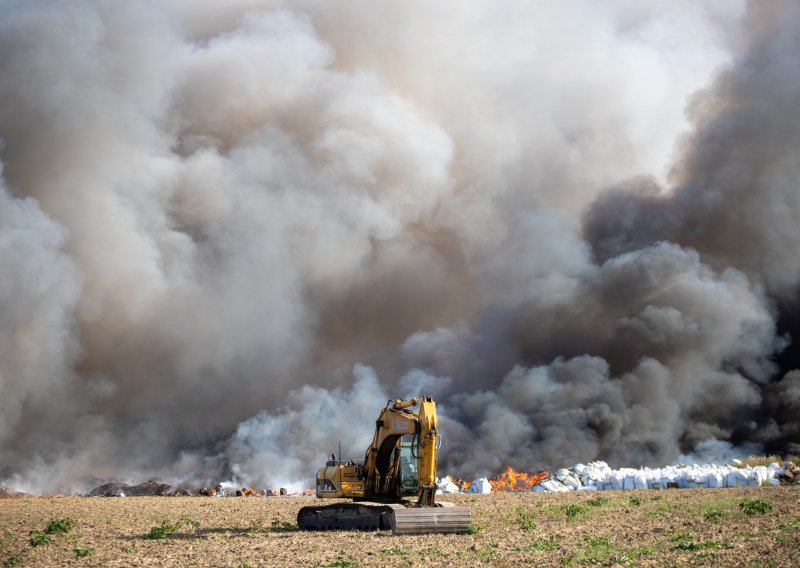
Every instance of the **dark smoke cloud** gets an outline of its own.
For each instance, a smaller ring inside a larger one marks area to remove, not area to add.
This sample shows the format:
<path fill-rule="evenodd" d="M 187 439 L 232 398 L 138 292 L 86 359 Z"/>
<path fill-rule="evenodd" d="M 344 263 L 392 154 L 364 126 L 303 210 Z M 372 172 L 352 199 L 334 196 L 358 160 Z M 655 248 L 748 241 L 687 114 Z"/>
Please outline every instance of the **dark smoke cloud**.
<path fill-rule="evenodd" d="M 789 306 L 797 287 L 797 126 L 793 120 L 800 80 L 796 60 L 800 14 L 791 2 L 636 2 L 511 3 L 500 9 L 490 3 L 213 1 L 195 2 L 42 2 L 0 0 L 0 271 L 0 481 L 33 492 L 80 488 L 83 476 L 134 478 L 155 475 L 186 484 L 220 481 L 271 486 L 307 485 L 315 468 L 341 440 L 349 457 L 361 457 L 378 411 L 388 398 L 431 392 L 444 415 L 443 469 L 464 475 L 494 473 L 503 466 L 542 468 L 601 458 L 618 465 L 665 464 L 688 454 L 725 456 L 761 448 L 797 449 L 797 372 L 774 361 L 789 341 L 776 322 L 796 319 Z"/>

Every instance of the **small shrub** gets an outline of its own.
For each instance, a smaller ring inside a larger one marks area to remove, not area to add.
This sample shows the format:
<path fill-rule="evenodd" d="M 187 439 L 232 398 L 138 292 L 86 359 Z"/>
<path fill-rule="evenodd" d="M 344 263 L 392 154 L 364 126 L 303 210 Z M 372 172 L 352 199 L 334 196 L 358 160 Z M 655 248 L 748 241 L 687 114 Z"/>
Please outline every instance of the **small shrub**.
<path fill-rule="evenodd" d="M 518 518 L 519 525 L 522 530 L 532 530 L 536 528 L 536 524 L 534 518 L 534 514 L 531 512 L 521 507 L 516 507 L 514 510 Z"/>
<path fill-rule="evenodd" d="M 29 533 L 30 537 L 29 542 L 32 547 L 36 547 L 41 545 L 53 543 L 52 537 L 44 532 L 38 530 L 34 530 Z"/>
<path fill-rule="evenodd" d="M 603 496 L 598 496 L 587 500 L 586 503 L 591 506 L 596 507 L 600 507 L 605 505 L 609 503 L 609 499 Z"/>
<path fill-rule="evenodd" d="M 716 509 L 711 509 L 703 512 L 703 518 L 705 521 L 715 523 L 720 521 L 724 518 L 725 514 L 722 510 Z"/>
<path fill-rule="evenodd" d="M 272 532 L 293 532 L 299 530 L 297 526 L 291 522 L 274 519 L 271 523 L 269 531 Z"/>
<path fill-rule="evenodd" d="M 472 535 L 476 535 L 485 528 L 485 526 L 481 524 L 477 523 L 473 523 L 465 530 L 465 534 Z"/>
<path fill-rule="evenodd" d="M 783 523 L 779 524 L 777 528 L 781 530 L 789 531 L 793 531 L 800 532 L 800 520 L 795 521 Z"/>
<path fill-rule="evenodd" d="M 197 521 L 190 518 L 185 514 L 183 514 L 179 517 L 177 525 L 182 526 L 188 526 L 195 530 L 199 529 L 200 523 Z"/>
<path fill-rule="evenodd" d="M 70 532 L 76 525 L 75 521 L 69 518 L 65 518 L 61 519 L 54 519 L 49 522 L 45 530 L 46 534 L 66 534 Z"/>
<path fill-rule="evenodd" d="M 723 549 L 731 547 L 724 543 L 717 541 L 706 541 L 702 546 L 706 549 Z"/>
<path fill-rule="evenodd" d="M 641 498 L 637 497 L 631 497 L 630 499 L 630 503 L 635 506 L 640 506 L 643 502 L 643 500 Z"/>
<path fill-rule="evenodd" d="M 540 540 L 535 540 L 528 546 L 524 548 L 515 548 L 514 551 L 517 552 L 534 552 L 553 551 L 558 549 L 558 544 L 554 541 L 539 539 Z"/>
<path fill-rule="evenodd" d="M 22 564 L 22 559 L 21 555 L 12 555 L 6 559 L 3 563 L 4 568 L 9 567 L 17 566 Z"/>
<path fill-rule="evenodd" d="M 687 551 L 691 551 L 700 550 L 702 546 L 694 542 L 692 535 L 688 533 L 684 533 L 674 536 L 672 540 L 676 545 L 672 548 L 675 550 Z"/>
<path fill-rule="evenodd" d="M 429 545 L 425 552 L 427 554 L 433 556 L 439 556 L 443 553 L 440 547 L 436 545 L 432 544 L 433 545 Z"/>
<path fill-rule="evenodd" d="M 587 508 L 584 506 L 576 504 L 570 504 L 565 507 L 564 510 L 567 518 L 571 520 L 587 512 Z"/>
<path fill-rule="evenodd" d="M 69 518 L 62 519 L 52 519 L 48 524 L 44 531 L 34 530 L 29 532 L 30 537 L 29 542 L 32 547 L 53 543 L 52 535 L 63 535 L 69 533 L 76 525 L 75 521 Z"/>
<path fill-rule="evenodd" d="M 488 548 L 477 549 L 475 552 L 479 559 L 485 561 L 491 560 L 497 557 L 498 553 L 498 549 L 499 545 L 495 543 L 491 543 Z"/>
<path fill-rule="evenodd" d="M 269 531 L 269 528 L 264 526 L 264 518 L 258 517 L 250 522 L 250 527 L 247 532 L 254 533 L 264 533 Z"/>
<path fill-rule="evenodd" d="M 403 556 L 408 555 L 408 551 L 403 548 L 399 546 L 393 546 L 395 547 L 381 549 L 380 552 L 391 555 Z"/>
<path fill-rule="evenodd" d="M 609 537 L 596 537 L 586 536 L 584 539 L 584 545 L 574 550 L 572 560 L 584 564 L 596 565 L 599 564 L 607 564 L 615 551 L 615 546 Z"/>
<path fill-rule="evenodd" d="M 730 548 L 730 545 L 717 541 L 707 541 L 703 543 L 698 543 L 694 542 L 692 535 L 687 533 L 683 533 L 675 536 L 673 540 L 676 544 L 673 550 L 689 551 L 712 550 L 712 549 L 716 550 Z"/>
<path fill-rule="evenodd" d="M 94 555 L 95 551 L 94 547 L 88 547 L 84 548 L 75 548 L 74 551 L 77 558 L 89 557 Z"/>
<path fill-rule="evenodd" d="M 162 521 L 161 525 L 152 528 L 145 538 L 151 540 L 159 540 L 168 538 L 184 526 L 188 526 L 195 530 L 199 529 L 200 523 L 191 519 L 185 515 L 181 515 L 174 524 L 167 520 Z"/>
<path fill-rule="evenodd" d="M 746 516 L 754 516 L 760 514 L 765 514 L 771 511 L 773 507 L 772 503 L 768 501 L 756 499 L 744 499 L 739 504 L 739 508 Z"/>
<path fill-rule="evenodd" d="M 167 521 L 162 521 L 161 525 L 159 526 L 152 527 L 150 531 L 145 538 L 152 540 L 156 540 L 165 539 L 172 535 L 178 528 L 178 526 Z"/>
<path fill-rule="evenodd" d="M 343 551 L 340 552 L 336 561 L 330 564 L 324 565 L 328 568 L 347 568 L 355 566 L 355 562 L 348 559 Z"/>

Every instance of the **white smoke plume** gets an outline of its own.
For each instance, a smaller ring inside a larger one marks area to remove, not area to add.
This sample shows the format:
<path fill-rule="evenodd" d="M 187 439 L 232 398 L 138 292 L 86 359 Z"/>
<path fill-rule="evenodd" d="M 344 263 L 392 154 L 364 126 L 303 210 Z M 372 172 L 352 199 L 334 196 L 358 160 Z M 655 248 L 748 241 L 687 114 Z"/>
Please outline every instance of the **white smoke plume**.
<path fill-rule="evenodd" d="M 488 474 L 506 466 L 540 469 L 600 458 L 617 465 L 663 464 L 713 447 L 797 451 L 799 383 L 791 344 L 797 286 L 797 160 L 800 12 L 792 2 L 576 0 L 537 2 L 285 2 L 278 0 L 0 2 L 0 483 L 35 492 L 83 489 L 95 479 L 159 477 L 186 484 L 223 481 L 266 486 L 308 484 L 316 468 L 341 440 L 350 458 L 361 458 L 379 411 L 388 398 L 434 393 L 443 415 L 442 469 L 463 475 Z"/>

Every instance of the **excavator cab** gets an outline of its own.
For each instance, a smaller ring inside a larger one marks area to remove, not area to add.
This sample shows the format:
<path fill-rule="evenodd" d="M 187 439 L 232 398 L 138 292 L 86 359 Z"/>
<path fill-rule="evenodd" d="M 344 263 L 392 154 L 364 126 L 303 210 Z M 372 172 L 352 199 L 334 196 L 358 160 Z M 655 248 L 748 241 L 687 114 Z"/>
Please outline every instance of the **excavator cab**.
<path fill-rule="evenodd" d="M 416 460 L 413 455 L 413 441 L 402 441 L 398 449 L 399 453 L 400 468 L 399 473 L 399 483 L 401 496 L 416 496 L 418 492 L 419 478 L 416 464 Z"/>

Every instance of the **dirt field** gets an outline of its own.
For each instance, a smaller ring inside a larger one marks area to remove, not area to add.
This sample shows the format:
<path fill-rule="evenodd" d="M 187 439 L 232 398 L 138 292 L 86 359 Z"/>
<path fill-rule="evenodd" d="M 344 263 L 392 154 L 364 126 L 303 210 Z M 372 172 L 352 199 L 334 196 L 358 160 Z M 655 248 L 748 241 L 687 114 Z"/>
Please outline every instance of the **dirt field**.
<path fill-rule="evenodd" d="M 303 533 L 296 531 L 295 516 L 298 508 L 313 501 L 309 498 L 222 498 L 200 497 L 63 498 L 0 499 L 0 561 L 6 566 L 351 566 L 397 566 L 640 565 L 797 566 L 800 555 L 800 486 L 743 489 L 588 492 L 555 494 L 527 493 L 443 497 L 472 509 L 474 524 L 471 534 L 392 537 L 389 532 L 371 533 L 345 532 Z M 54 522 L 69 517 L 75 524 Z M 36 539 L 53 541 L 31 545 Z"/>

